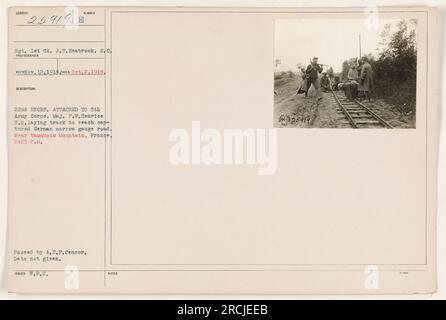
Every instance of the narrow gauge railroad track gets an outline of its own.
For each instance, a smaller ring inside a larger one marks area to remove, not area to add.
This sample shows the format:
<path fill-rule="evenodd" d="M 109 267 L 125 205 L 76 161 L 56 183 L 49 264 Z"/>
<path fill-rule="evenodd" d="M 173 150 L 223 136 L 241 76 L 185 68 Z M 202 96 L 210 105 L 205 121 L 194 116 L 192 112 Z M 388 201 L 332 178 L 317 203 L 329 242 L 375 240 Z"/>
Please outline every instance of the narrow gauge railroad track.
<path fill-rule="evenodd" d="M 337 112 L 343 115 L 347 121 L 348 125 L 353 128 L 383 128 L 394 129 L 391 125 L 368 107 L 356 99 L 357 100 L 351 100 L 347 99 L 343 93 L 338 94 L 332 90 L 333 97 L 327 96 L 330 102 L 338 105 Z"/>

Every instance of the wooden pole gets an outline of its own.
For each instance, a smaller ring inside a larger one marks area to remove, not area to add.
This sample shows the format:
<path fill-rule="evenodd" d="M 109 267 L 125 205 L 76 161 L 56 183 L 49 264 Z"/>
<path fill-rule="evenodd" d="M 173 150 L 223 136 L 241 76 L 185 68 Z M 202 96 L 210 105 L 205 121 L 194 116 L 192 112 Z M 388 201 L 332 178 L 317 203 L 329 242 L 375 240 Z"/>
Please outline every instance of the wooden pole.
<path fill-rule="evenodd" d="M 363 57 L 362 56 L 362 52 L 361 41 L 361 36 L 359 33 L 359 58 Z"/>

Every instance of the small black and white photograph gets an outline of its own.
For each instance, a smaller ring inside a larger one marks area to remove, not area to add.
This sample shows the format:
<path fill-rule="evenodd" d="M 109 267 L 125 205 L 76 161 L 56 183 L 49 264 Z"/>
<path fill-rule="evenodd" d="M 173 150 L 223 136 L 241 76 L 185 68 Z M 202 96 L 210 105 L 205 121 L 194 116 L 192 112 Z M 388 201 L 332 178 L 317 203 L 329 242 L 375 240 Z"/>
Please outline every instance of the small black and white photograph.
<path fill-rule="evenodd" d="M 274 74 L 274 128 L 334 128 L 371 129 L 416 128 L 417 46 L 416 41 L 417 19 L 379 19 L 372 23 L 363 19 L 279 19 L 275 21 Z"/>

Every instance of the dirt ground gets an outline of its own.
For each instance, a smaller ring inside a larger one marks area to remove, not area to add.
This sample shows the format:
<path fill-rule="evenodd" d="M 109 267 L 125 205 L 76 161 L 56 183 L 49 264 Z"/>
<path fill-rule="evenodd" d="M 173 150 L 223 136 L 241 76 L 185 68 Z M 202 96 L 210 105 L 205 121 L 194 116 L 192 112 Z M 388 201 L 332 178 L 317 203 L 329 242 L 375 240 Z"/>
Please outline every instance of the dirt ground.
<path fill-rule="evenodd" d="M 346 128 L 351 127 L 345 117 L 336 112 L 337 106 L 331 92 L 322 93 L 322 100 L 317 101 L 314 88 L 310 88 L 309 96 L 305 98 L 304 94 L 297 95 L 295 91 L 299 88 L 301 80 L 299 76 L 291 77 L 285 75 L 275 81 L 274 114 L 274 127 L 285 128 Z M 397 106 L 390 105 L 382 99 L 376 97 L 372 97 L 372 102 L 362 102 L 395 128 L 415 128 L 415 119 L 400 112 Z M 338 95 L 344 95 L 340 91 Z"/>

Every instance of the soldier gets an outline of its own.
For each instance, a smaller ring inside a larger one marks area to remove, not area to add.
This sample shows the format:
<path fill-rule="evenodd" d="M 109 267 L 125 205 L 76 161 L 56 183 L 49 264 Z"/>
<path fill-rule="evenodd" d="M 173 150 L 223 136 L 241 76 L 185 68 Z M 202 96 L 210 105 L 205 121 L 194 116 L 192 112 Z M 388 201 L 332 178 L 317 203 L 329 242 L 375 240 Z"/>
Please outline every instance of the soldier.
<path fill-rule="evenodd" d="M 314 57 L 311 63 L 307 66 L 306 73 L 307 86 L 305 95 L 307 98 L 308 94 L 308 91 L 312 83 L 316 90 L 316 94 L 318 98 L 318 100 L 322 99 L 318 82 L 318 74 L 323 72 L 322 71 L 323 69 L 321 65 L 318 64 L 318 58 Z"/>
<path fill-rule="evenodd" d="M 348 80 L 344 89 L 346 96 L 350 99 L 356 99 L 358 96 L 358 85 L 359 87 L 358 80 L 358 73 L 356 64 L 353 64 L 350 68 L 348 72 Z"/>
<path fill-rule="evenodd" d="M 334 79 L 332 86 L 332 88 L 335 92 L 336 91 L 339 89 L 340 80 L 339 76 L 335 76 Z"/>
<path fill-rule="evenodd" d="M 359 90 L 364 93 L 366 99 L 370 101 L 370 96 L 373 89 L 373 71 L 367 57 L 363 57 L 362 60 L 361 58 L 362 62 L 361 69 L 359 79 Z"/>
<path fill-rule="evenodd" d="M 307 91 L 307 86 L 306 73 L 305 68 L 301 68 L 301 74 L 302 80 L 300 86 L 296 92 L 298 94 L 304 93 L 306 94 L 308 90 Z"/>
<path fill-rule="evenodd" d="M 323 72 L 323 75 L 320 81 L 322 90 L 325 92 L 331 91 L 330 90 L 330 80 L 327 74 L 327 72 Z"/>
<path fill-rule="evenodd" d="M 354 63 L 350 68 L 348 72 L 348 80 L 353 81 L 358 81 L 358 74 L 357 67 Z"/>

